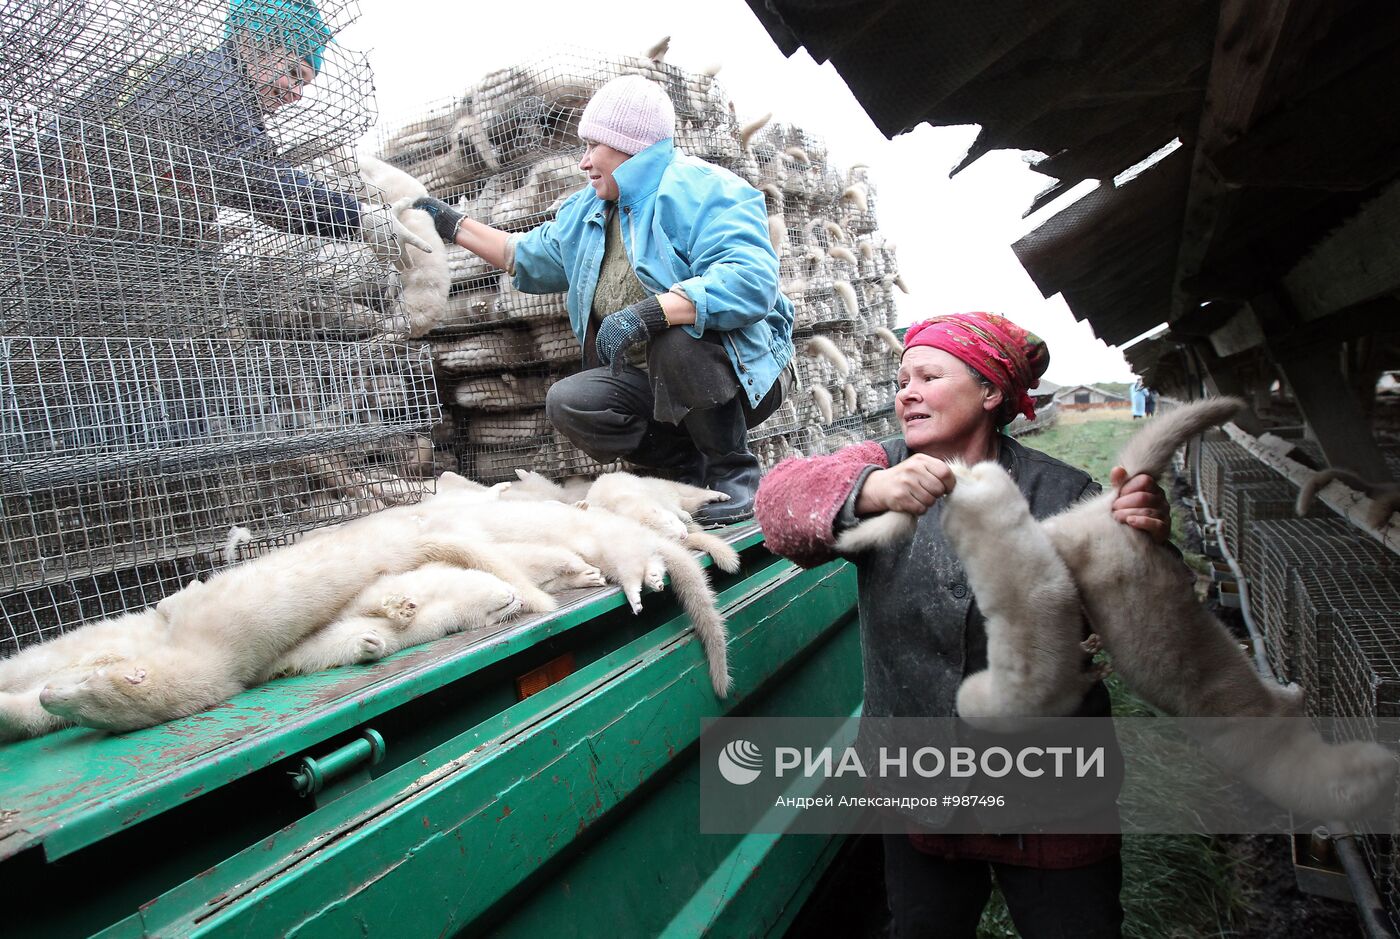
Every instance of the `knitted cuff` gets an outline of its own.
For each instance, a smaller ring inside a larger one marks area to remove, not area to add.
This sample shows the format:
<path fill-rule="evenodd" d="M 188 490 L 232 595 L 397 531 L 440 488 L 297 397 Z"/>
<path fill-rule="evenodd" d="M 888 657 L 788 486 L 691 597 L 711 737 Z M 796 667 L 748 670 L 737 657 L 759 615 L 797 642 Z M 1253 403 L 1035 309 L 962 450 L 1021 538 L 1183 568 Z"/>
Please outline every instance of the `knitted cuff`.
<path fill-rule="evenodd" d="M 649 335 L 655 335 L 669 328 L 663 309 L 657 296 L 651 295 L 631 305 L 631 309 L 636 313 L 646 328 Z"/>

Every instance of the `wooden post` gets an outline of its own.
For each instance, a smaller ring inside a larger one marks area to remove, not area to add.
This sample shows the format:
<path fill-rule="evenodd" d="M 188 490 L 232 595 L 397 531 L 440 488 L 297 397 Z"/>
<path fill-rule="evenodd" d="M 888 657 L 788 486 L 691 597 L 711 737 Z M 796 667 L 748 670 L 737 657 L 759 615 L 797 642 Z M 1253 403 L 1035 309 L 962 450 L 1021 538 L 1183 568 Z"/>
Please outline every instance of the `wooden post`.
<path fill-rule="evenodd" d="M 1369 426 L 1341 369 L 1339 342 L 1317 342 L 1305 348 L 1270 349 L 1280 370 L 1292 388 L 1312 436 L 1318 441 L 1330 466 L 1349 468 L 1367 480 L 1375 482 L 1389 481 L 1390 477 Z"/>

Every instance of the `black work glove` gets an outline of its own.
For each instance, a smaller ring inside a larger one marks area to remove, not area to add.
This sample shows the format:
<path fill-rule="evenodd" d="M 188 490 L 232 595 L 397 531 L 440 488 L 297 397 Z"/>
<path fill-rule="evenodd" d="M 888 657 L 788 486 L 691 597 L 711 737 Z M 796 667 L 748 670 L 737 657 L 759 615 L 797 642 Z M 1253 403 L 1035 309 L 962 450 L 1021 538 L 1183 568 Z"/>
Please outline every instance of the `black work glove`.
<path fill-rule="evenodd" d="M 601 321 L 596 338 L 596 349 L 599 359 L 610 367 L 614 375 L 621 374 L 627 350 L 636 343 L 645 341 L 669 327 L 658 298 L 653 295 L 610 314 Z"/>
<path fill-rule="evenodd" d="M 457 229 L 466 216 L 442 200 L 429 196 L 422 196 L 412 203 L 412 208 L 424 211 L 432 217 L 436 231 L 445 243 L 455 243 Z"/>

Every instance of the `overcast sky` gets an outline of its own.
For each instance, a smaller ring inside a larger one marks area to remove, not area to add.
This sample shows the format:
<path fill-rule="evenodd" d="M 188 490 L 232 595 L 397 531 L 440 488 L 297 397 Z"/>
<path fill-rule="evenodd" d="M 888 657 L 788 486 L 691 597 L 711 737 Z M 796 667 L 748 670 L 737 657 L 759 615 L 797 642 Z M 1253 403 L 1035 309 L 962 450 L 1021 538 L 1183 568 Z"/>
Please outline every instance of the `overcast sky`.
<path fill-rule="evenodd" d="M 951 181 L 947 175 L 975 137 L 975 127 L 921 128 L 890 141 L 879 133 L 829 63 L 818 66 L 804 51 L 785 59 L 743 0 L 671 2 L 616 0 L 592 4 L 529 0 L 443 3 L 438 0 L 361 0 L 362 17 L 337 37 L 346 48 L 365 51 L 373 68 L 381 123 L 392 128 L 436 101 L 458 94 L 494 68 L 527 63 L 542 52 L 563 47 L 640 54 L 664 35 L 672 36 L 668 62 L 693 71 L 719 62 L 719 80 L 734 101 L 741 123 L 772 110 L 775 121 L 795 124 L 826 139 L 835 164 L 867 163 L 877 192 L 879 231 L 897 244 L 899 265 L 912 293 L 898 296 L 901 324 L 940 313 L 980 309 L 1001 312 L 1048 341 L 1052 360 L 1046 378 L 1059 383 L 1131 380 L 1131 373 L 1119 350 L 1097 341 L 1086 323 L 1076 322 L 1061 298 L 1043 299 L 1012 253 L 1010 244 L 1079 194 L 1075 192 L 1025 221 L 1019 217 L 1048 179 L 1030 171 L 1019 152 L 989 153 Z"/>

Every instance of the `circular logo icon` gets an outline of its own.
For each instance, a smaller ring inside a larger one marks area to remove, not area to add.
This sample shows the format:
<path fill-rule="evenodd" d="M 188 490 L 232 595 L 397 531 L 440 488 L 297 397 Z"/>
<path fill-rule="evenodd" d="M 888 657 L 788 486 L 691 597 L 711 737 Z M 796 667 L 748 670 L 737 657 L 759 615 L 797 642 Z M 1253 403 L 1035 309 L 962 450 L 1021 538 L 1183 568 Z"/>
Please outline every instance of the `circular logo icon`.
<path fill-rule="evenodd" d="M 754 781 L 761 773 L 763 764 L 761 752 L 757 746 L 749 741 L 740 739 L 732 741 L 724 747 L 718 758 L 718 766 L 722 776 L 729 782 L 736 785 L 745 785 Z"/>

